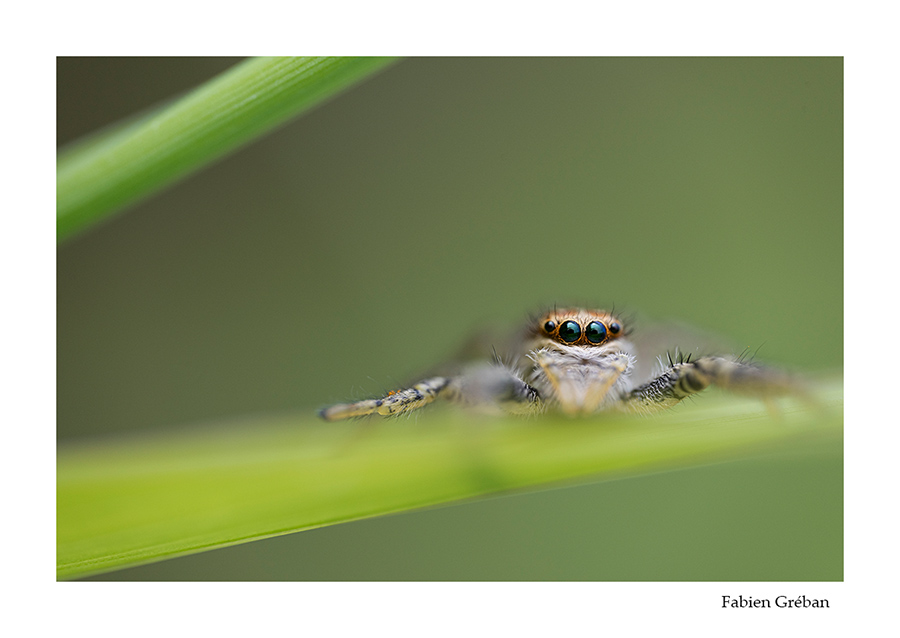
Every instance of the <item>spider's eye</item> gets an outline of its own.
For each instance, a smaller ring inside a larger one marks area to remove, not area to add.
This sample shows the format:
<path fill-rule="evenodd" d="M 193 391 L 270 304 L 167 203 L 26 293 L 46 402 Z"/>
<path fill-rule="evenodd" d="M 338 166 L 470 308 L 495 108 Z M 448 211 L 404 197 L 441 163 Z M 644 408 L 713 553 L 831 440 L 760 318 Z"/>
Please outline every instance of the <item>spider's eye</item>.
<path fill-rule="evenodd" d="M 604 341 L 607 335 L 607 330 L 603 323 L 597 321 L 593 321 L 587 325 L 585 331 L 588 341 L 595 344 L 598 344 Z"/>
<path fill-rule="evenodd" d="M 551 320 L 548 320 L 544 325 L 543 327 L 545 332 L 549 334 L 553 332 L 557 325 L 555 321 Z"/>
<path fill-rule="evenodd" d="M 579 324 L 572 320 L 567 320 L 560 325 L 559 331 L 559 335 L 566 343 L 572 343 L 578 340 L 581 334 L 581 328 Z"/>
<path fill-rule="evenodd" d="M 615 322 L 614 322 L 610 324 L 609 328 L 609 332 L 614 335 L 619 333 L 621 331 L 621 327 L 619 323 Z"/>

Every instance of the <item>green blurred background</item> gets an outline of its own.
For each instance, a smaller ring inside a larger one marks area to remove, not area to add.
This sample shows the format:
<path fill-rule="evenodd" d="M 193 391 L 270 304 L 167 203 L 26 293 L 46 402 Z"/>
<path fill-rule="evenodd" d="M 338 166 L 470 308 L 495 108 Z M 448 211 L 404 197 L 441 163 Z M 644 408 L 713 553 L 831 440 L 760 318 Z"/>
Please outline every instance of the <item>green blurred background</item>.
<path fill-rule="evenodd" d="M 759 350 L 758 359 L 804 371 L 839 371 L 842 365 L 842 60 L 838 58 L 444 58 L 403 60 L 256 143 L 58 248 L 58 440 L 132 430 L 167 428 L 263 413 L 305 413 L 327 403 L 378 392 L 441 360 L 481 322 L 515 322 L 541 304 L 586 303 L 688 322 Z M 842 578 L 842 467 L 839 449 L 792 458 L 774 458 L 516 496 L 335 526 L 110 574 L 101 578 L 160 579 L 633 579 L 794 580 Z M 60 59 L 58 63 L 58 142 L 63 144 L 188 90 L 238 62 L 234 59 Z"/>

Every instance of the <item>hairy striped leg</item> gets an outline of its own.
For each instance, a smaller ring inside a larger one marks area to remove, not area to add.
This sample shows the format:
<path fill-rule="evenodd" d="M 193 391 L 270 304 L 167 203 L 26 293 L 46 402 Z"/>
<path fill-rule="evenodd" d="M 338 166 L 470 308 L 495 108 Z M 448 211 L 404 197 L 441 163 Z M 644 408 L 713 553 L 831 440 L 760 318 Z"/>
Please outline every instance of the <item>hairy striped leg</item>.
<path fill-rule="evenodd" d="M 394 416 L 424 407 L 439 397 L 479 409 L 491 411 L 498 408 L 508 412 L 523 413 L 536 411 L 541 406 L 537 391 L 503 366 L 491 365 L 479 365 L 468 368 L 457 377 L 435 377 L 424 380 L 408 388 L 390 392 L 385 397 L 331 406 L 320 411 L 319 415 L 328 422 L 375 414 L 386 416 Z"/>
<path fill-rule="evenodd" d="M 694 361 L 688 357 L 677 362 L 670 361 L 670 366 L 656 378 L 634 389 L 623 398 L 624 408 L 637 411 L 651 411 L 672 406 L 684 399 L 713 385 L 738 393 L 766 400 L 787 394 L 805 395 L 805 391 L 795 379 L 783 372 L 719 357 L 701 357 Z"/>
<path fill-rule="evenodd" d="M 409 388 L 390 392 L 382 398 L 335 405 L 322 409 L 318 414 L 327 421 L 334 421 L 374 414 L 385 416 L 390 416 L 399 414 L 423 407 L 435 400 L 442 391 L 448 386 L 450 379 L 443 377 L 434 377 L 422 381 Z"/>

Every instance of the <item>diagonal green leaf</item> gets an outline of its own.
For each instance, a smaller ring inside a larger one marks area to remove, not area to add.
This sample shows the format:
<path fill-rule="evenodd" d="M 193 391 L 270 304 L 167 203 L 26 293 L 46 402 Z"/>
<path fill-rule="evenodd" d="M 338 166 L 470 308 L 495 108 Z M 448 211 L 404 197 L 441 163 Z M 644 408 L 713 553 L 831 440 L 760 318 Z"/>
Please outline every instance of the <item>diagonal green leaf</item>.
<path fill-rule="evenodd" d="M 60 154 L 57 163 L 57 239 L 62 241 L 157 190 L 172 183 L 316 105 L 390 62 L 389 58 L 295 57 L 291 58 L 254 58 L 243 62 L 161 110 L 123 125 L 113 132 L 94 137 Z"/>
<path fill-rule="evenodd" d="M 621 416 L 573 420 L 550 415 L 539 419 L 474 419 L 453 410 L 431 409 L 414 418 L 326 424 L 309 416 L 264 420 L 64 445 L 58 451 L 57 500 L 58 578 L 66 579 L 350 520 L 559 481 L 596 481 L 751 456 L 768 451 L 803 451 L 815 446 L 841 446 L 842 429 L 842 385 L 838 380 L 823 388 L 821 410 L 787 402 L 778 416 L 769 415 L 758 402 L 719 394 L 651 418 Z"/>

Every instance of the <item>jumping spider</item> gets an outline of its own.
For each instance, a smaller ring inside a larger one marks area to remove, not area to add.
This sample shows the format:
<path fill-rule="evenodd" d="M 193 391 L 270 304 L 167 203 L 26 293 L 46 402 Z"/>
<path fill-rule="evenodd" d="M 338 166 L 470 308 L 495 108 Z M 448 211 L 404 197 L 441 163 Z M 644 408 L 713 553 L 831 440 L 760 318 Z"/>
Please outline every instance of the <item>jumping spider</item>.
<path fill-rule="evenodd" d="M 462 364 L 446 374 L 429 377 L 407 388 L 389 392 L 384 397 L 330 406 L 320 411 L 322 419 L 332 421 L 373 414 L 388 416 L 411 412 L 441 398 L 477 408 L 525 414 L 554 409 L 569 415 L 586 415 L 604 411 L 648 412 L 670 407 L 712 385 L 766 399 L 800 391 L 796 380 L 782 372 L 745 363 L 738 358 L 677 356 L 668 358 L 661 372 L 647 379 L 635 379 L 635 349 L 629 339 L 630 332 L 620 318 L 607 311 L 576 308 L 563 308 L 550 311 L 531 321 L 504 362 L 495 354 L 496 361 Z"/>

